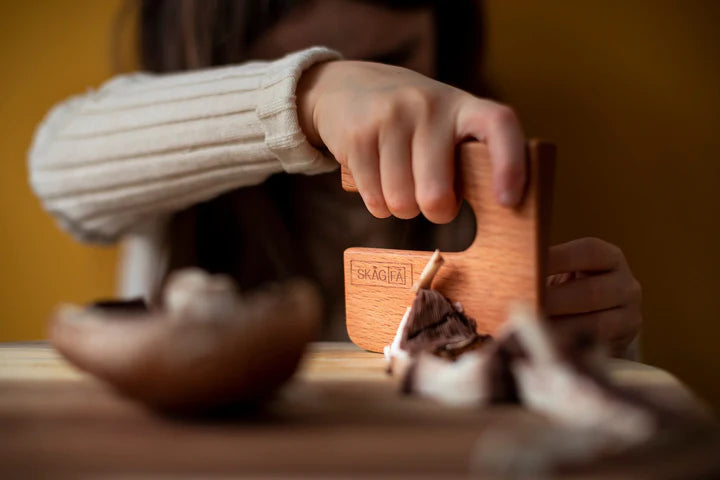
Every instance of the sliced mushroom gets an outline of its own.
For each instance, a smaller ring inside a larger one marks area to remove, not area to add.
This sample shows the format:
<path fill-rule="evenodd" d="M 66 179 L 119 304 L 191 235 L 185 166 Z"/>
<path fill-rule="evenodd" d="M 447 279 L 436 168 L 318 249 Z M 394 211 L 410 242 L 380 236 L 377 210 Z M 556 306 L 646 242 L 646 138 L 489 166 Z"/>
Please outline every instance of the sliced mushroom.
<path fill-rule="evenodd" d="M 388 372 L 393 373 L 399 371 L 404 372 L 410 358 L 424 352 L 429 352 L 435 355 L 453 360 L 463 353 L 476 349 L 491 337 L 476 334 L 476 322 L 471 318 L 466 316 L 460 303 L 452 303 L 439 291 L 430 288 L 433 278 L 445 261 L 437 249 L 431 257 L 414 288 L 416 295 L 411 306 L 406 311 L 400 323 L 395 337 L 392 343 L 384 348 L 385 357 L 388 362 Z"/>
<path fill-rule="evenodd" d="M 387 373 L 404 375 L 410 358 L 409 353 L 401 347 L 402 338 L 405 333 L 407 322 L 411 308 L 408 306 L 401 320 L 394 338 L 391 344 L 384 347 L 383 353 L 388 366 L 387 367 Z"/>
<path fill-rule="evenodd" d="M 425 351 L 430 352 L 453 359 L 460 355 L 464 352 L 479 347 L 489 336 L 481 336 L 476 333 L 476 322 L 464 314 L 462 310 L 458 310 L 449 300 L 436 290 L 426 289 L 419 289 L 410 309 L 400 342 L 400 348 L 412 355 Z"/>
<path fill-rule="evenodd" d="M 490 400 L 489 376 L 485 373 L 488 367 L 489 356 L 481 351 L 477 350 L 465 354 L 453 361 L 425 352 L 420 353 L 413 361 L 404 378 L 402 389 L 403 393 L 412 393 L 431 398 L 451 406 L 481 406 Z"/>
<path fill-rule="evenodd" d="M 494 342 L 476 351 L 462 355 L 454 362 L 436 358 L 431 360 L 426 354 L 419 355 L 411 364 L 404 384 L 406 391 L 431 397 L 449 404 L 464 403 L 462 399 L 473 398 L 482 403 L 506 403 L 519 401 L 528 407 L 551 417 L 562 424 L 584 429 L 595 428 L 633 443 L 649 437 L 656 427 L 655 417 L 651 411 L 625 397 L 615 388 L 610 388 L 603 372 L 598 372 L 596 365 L 582 365 L 583 352 L 575 352 L 575 362 L 568 359 L 574 352 L 561 350 L 546 324 L 529 309 L 516 308 Z"/>
<path fill-rule="evenodd" d="M 526 353 L 526 357 L 513 359 L 511 367 L 522 403 L 532 409 L 542 412 L 561 424 L 582 429 L 591 429 L 597 434 L 610 435 L 617 446 L 629 446 L 648 439 L 656 431 L 657 425 L 655 412 L 630 400 L 616 388 L 611 388 L 605 380 L 606 375 L 596 373 L 596 368 L 582 368 L 580 351 L 576 352 L 576 362 L 569 361 L 567 354 L 563 355 L 546 324 L 528 308 L 515 307 L 508 321 L 508 326 L 517 336 Z"/>

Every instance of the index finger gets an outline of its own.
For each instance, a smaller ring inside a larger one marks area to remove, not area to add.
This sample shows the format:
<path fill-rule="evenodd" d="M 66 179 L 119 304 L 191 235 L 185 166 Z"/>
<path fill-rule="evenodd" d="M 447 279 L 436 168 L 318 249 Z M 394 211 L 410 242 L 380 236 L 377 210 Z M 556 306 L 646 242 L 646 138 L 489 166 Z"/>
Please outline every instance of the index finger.
<path fill-rule="evenodd" d="M 457 131 L 462 139 L 471 137 L 481 141 L 487 145 L 493 166 L 493 183 L 497 200 L 503 205 L 511 207 L 516 206 L 520 201 L 522 197 L 527 175 L 524 148 L 525 140 L 521 125 L 515 113 L 510 107 L 489 101 L 473 97 L 464 104 L 459 113 Z"/>
<path fill-rule="evenodd" d="M 614 245 L 597 238 L 588 237 L 574 240 L 551 247 L 549 252 L 547 274 L 549 275 L 574 272 L 599 272 L 615 270 L 622 265 L 624 257 L 620 249 Z"/>

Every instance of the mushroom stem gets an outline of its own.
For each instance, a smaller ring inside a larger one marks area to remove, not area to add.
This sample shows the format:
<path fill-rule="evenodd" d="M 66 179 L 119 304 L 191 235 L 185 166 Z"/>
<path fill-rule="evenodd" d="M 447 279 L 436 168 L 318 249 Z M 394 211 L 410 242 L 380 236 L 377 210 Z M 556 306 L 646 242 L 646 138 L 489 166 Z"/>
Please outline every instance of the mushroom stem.
<path fill-rule="evenodd" d="M 413 287 L 413 292 L 416 292 L 420 289 L 429 289 L 436 274 L 440 268 L 444 264 L 444 260 L 440 253 L 439 249 L 436 249 L 423 270 L 418 280 Z"/>

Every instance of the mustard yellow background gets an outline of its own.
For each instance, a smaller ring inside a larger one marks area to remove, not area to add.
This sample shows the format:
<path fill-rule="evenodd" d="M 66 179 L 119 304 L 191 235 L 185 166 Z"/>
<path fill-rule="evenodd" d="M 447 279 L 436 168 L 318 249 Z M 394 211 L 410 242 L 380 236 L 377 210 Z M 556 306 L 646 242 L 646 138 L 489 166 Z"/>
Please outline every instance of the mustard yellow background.
<path fill-rule="evenodd" d="M 720 408 L 720 252 L 720 10 L 720 1 L 632 0 L 628 1 L 490 0 L 489 5 L 489 76 L 500 95 L 517 109 L 529 134 L 553 139 L 559 147 L 553 234 L 555 242 L 592 234 L 621 245 L 644 290 L 644 332 L 642 349 L 645 361 L 671 370 Z"/>
<path fill-rule="evenodd" d="M 555 242 L 592 234 L 621 245 L 645 290 L 645 330 L 642 348 L 645 360 L 676 373 L 716 406 L 720 406 L 719 361 L 716 346 L 720 338 L 720 230 L 718 226 L 720 169 L 720 1 L 582 1 L 491 0 L 486 2 L 488 18 L 487 72 L 495 90 L 518 110 L 529 135 L 553 139 L 559 146 L 554 228 Z M 58 230 L 31 193 L 26 180 L 25 154 L 35 125 L 54 102 L 98 84 L 114 72 L 111 42 L 121 0 L 47 0 L 27 2 L 3 0 L 0 4 L 0 254 L 0 341 L 42 339 L 47 312 L 59 301 L 82 301 L 113 293 L 115 250 L 83 247 Z M 125 55 L 132 46 L 126 31 Z"/>
<path fill-rule="evenodd" d="M 115 255 L 114 249 L 89 248 L 79 245 L 58 229 L 31 192 L 27 181 L 26 154 L 34 128 L 49 108 L 57 101 L 96 85 L 112 74 L 110 35 L 117 10 L 121 2 L 117 0 L 92 0 L 76 1 L 48 0 L 27 2 L 2 0 L 0 13 L 0 214 L 0 341 L 44 338 L 44 324 L 50 310 L 59 301 L 84 301 L 93 297 L 111 294 L 113 290 Z"/>

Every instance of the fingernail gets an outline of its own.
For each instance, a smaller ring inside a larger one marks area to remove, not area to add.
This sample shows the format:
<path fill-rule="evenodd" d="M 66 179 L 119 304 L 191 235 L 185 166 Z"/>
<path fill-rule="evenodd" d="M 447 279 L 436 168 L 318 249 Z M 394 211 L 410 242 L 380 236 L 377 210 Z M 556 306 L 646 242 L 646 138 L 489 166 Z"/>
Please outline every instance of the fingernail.
<path fill-rule="evenodd" d="M 517 200 L 516 201 L 516 196 L 509 190 L 505 190 L 500 193 L 499 199 L 501 204 L 508 207 L 511 207 L 515 205 Z"/>

